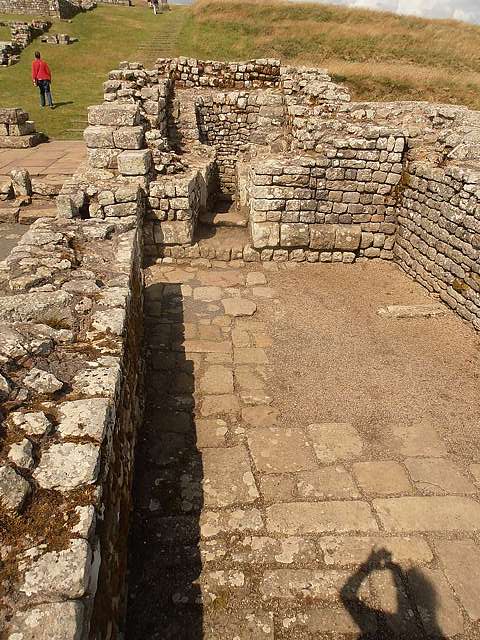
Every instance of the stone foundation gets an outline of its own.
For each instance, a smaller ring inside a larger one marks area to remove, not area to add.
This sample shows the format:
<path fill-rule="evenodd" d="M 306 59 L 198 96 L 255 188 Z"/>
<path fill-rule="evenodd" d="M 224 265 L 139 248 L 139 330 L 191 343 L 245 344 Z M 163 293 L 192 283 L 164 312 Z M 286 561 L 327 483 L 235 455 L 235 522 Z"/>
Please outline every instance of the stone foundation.
<path fill-rule="evenodd" d="M 44 134 L 36 132 L 35 123 L 29 119 L 28 113 L 18 108 L 0 109 L 0 149 L 16 149 L 27 148 L 35 146 L 42 142 L 45 142 L 47 138 Z"/>
<path fill-rule="evenodd" d="M 480 159 L 478 150 L 480 115 L 462 108 L 406 103 L 389 108 L 376 104 L 348 104 L 346 91 L 333 84 L 322 70 L 290 70 L 267 60 L 233 65 L 178 60 L 148 71 L 137 64 L 123 64 L 105 83 L 106 103 L 89 109 L 89 126 L 84 135 L 89 149 L 88 163 L 64 184 L 57 200 L 58 218 L 38 220 L 3 264 L 0 273 L 0 367 L 0 390 L 6 437 L 0 453 L 0 494 L 7 536 L 3 566 L 9 586 L 4 608 L 8 619 L 10 640 L 80 639 L 118 637 L 122 625 L 133 450 L 143 402 L 142 315 L 142 258 L 187 263 L 195 258 L 247 261 L 352 262 L 378 258 L 392 259 L 475 327 L 480 330 Z M 250 241 L 236 250 L 226 245 L 212 249 L 194 237 L 201 211 L 212 207 L 227 183 L 226 174 L 234 178 L 227 184 L 239 207 L 247 211 Z M 189 97 L 186 109 L 176 109 L 187 81 L 198 84 L 198 96 Z M 229 84 L 230 92 L 211 90 Z"/>

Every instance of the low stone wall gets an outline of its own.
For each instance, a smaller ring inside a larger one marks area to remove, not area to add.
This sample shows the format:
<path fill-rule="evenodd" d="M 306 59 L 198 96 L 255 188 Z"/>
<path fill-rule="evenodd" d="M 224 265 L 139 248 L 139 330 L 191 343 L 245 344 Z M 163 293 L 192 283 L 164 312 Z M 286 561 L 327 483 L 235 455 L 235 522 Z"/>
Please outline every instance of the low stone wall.
<path fill-rule="evenodd" d="M 205 157 L 197 158 L 197 167 L 177 176 L 162 176 L 150 183 L 147 213 L 147 219 L 152 220 L 145 225 L 145 243 L 148 249 L 154 245 L 181 245 L 192 244 L 197 221 L 201 212 L 206 210 L 207 204 L 212 197 L 213 185 L 216 185 L 215 157 L 213 153 L 207 153 Z M 156 256 L 157 252 L 148 252 Z"/>
<path fill-rule="evenodd" d="M 216 93 L 198 97 L 195 103 L 201 142 L 216 148 L 220 183 L 220 187 L 225 194 L 235 195 L 236 187 L 236 165 L 240 154 L 252 144 L 265 146 L 272 150 L 277 142 L 285 137 L 283 97 L 279 91 L 266 89 L 251 92 L 243 91 L 224 93 Z"/>
<path fill-rule="evenodd" d="M 183 57 L 177 58 L 161 58 L 157 60 L 156 67 L 161 74 L 173 79 L 178 87 L 197 87 L 250 88 L 272 86 L 279 86 L 281 61 L 274 59 L 257 59 L 241 62 L 205 61 Z"/>
<path fill-rule="evenodd" d="M 254 248 L 266 250 L 278 249 L 289 250 L 304 249 L 320 253 L 320 259 L 327 261 L 333 259 L 333 252 L 345 251 L 352 255 L 344 257 L 349 262 L 357 256 L 391 259 L 396 229 L 396 191 L 403 169 L 404 138 L 400 132 L 372 128 L 365 131 L 366 137 L 337 139 L 334 147 L 324 144 L 323 153 L 293 159 L 281 156 L 253 163 L 247 185 L 250 204 L 250 226 Z"/>
<path fill-rule="evenodd" d="M 70 18 L 83 9 L 81 0 L 0 0 L 0 13 L 28 14 L 57 17 L 66 19 Z M 86 6 L 92 4 L 87 0 Z"/>
<path fill-rule="evenodd" d="M 29 114 L 19 108 L 0 108 L 0 149 L 16 149 L 32 147 L 37 145 L 42 142 L 46 141 L 46 135 L 36 132 L 35 123 L 29 119 Z"/>
<path fill-rule="evenodd" d="M 42 219 L 34 224 L 8 258 L 2 273 L 0 296 L 0 357 L 5 436 L 0 454 L 0 492 L 5 533 L 1 570 L 8 576 L 8 592 L 4 592 L 3 615 L 9 616 L 8 638 L 40 639 L 87 639 L 90 626 L 96 637 L 117 636 L 122 613 L 135 429 L 141 419 L 143 394 L 141 348 L 142 320 L 141 235 L 137 228 L 116 228 L 108 221 L 77 221 Z"/>
<path fill-rule="evenodd" d="M 398 209 L 398 231 L 394 248 L 395 257 L 402 268 L 430 291 L 434 292 L 460 316 L 480 330 L 480 163 L 473 166 L 453 164 L 445 167 L 433 167 L 426 163 L 419 162 L 410 165 Z"/>

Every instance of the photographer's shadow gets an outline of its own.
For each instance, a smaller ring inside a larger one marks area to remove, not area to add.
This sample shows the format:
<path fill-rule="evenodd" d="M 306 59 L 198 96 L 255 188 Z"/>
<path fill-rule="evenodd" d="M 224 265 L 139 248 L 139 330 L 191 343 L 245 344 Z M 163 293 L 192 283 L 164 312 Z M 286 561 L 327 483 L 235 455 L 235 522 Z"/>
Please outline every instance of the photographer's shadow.
<path fill-rule="evenodd" d="M 340 592 L 341 601 L 360 630 L 359 640 L 384 640 L 396 638 L 414 640 L 428 637 L 445 640 L 446 637 L 439 626 L 437 618 L 437 595 L 434 587 L 425 575 L 417 568 L 403 569 L 398 563 L 393 562 L 391 553 L 383 548 L 371 552 L 368 558 L 346 582 Z M 380 574 L 389 571 L 390 585 L 394 586 L 396 605 L 391 607 L 395 612 L 388 612 L 371 606 L 362 600 L 360 592 L 365 581 L 375 573 L 381 584 L 386 584 L 382 578 L 389 578 Z M 408 592 L 413 584 L 416 593 L 421 595 L 421 618 Z"/>

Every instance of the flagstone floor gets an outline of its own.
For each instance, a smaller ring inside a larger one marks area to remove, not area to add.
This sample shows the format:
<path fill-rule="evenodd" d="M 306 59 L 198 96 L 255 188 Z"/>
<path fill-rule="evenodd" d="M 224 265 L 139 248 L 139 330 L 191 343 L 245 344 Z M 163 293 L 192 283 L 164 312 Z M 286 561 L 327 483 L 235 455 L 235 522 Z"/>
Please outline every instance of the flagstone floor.
<path fill-rule="evenodd" d="M 374 263 L 359 265 L 226 264 L 199 259 L 186 266 L 156 265 L 146 270 L 145 333 L 148 347 L 146 419 L 138 437 L 135 503 L 131 536 L 127 640 L 274 640 L 335 638 L 480 638 L 480 413 L 479 382 L 480 342 L 477 334 L 450 312 L 435 318 L 388 319 L 376 314 L 383 304 L 432 304 L 432 298 L 393 265 Z"/>

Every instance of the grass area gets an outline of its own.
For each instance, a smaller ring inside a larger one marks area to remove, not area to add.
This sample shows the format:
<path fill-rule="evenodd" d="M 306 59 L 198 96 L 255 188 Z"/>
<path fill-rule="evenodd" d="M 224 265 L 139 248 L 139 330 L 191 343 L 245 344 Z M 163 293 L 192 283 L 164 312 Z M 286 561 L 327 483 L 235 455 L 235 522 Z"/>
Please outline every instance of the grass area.
<path fill-rule="evenodd" d="M 71 22 L 54 21 L 51 31 L 68 33 L 79 39 L 78 43 L 65 47 L 32 43 L 22 54 L 20 64 L 0 69 L 0 106 L 20 106 L 28 110 L 37 127 L 53 138 L 79 138 L 85 125 L 86 107 L 102 101 L 102 84 L 108 72 L 125 58 L 151 64 L 157 56 L 165 55 L 165 38 L 172 40 L 168 55 L 183 55 L 207 59 L 241 60 L 256 57 L 277 57 L 288 63 L 312 65 L 328 68 L 336 80 L 346 83 L 356 100 L 388 100 L 411 99 L 463 104 L 480 110 L 480 27 L 453 21 L 433 21 L 359 9 L 350 9 L 334 5 L 289 3 L 282 0 L 199 0 L 191 7 L 177 7 L 155 18 L 145 4 L 134 7 L 100 6 L 93 11 L 77 15 Z M 37 90 L 30 81 L 30 63 L 37 47 L 53 69 L 52 91 L 58 110 L 40 110 Z M 1 15 L 2 20 L 20 18 Z"/>
<path fill-rule="evenodd" d="M 238 60 L 254 57 L 277 57 L 286 62 L 327 67 L 336 80 L 345 82 L 356 100 L 380 100 L 419 99 L 467 105 L 480 110 L 480 27 L 454 21 L 421 19 L 380 12 L 329 5 L 247 0 L 198 0 L 192 8 L 181 35 L 179 44 L 183 55 L 205 58 Z"/>
<path fill-rule="evenodd" d="M 153 63 L 152 53 L 139 51 L 139 46 L 150 41 L 159 31 L 168 30 L 173 23 L 183 19 L 185 10 L 178 8 L 154 18 L 147 5 L 133 7 L 111 6 L 100 6 L 91 12 L 79 14 L 71 22 L 55 21 L 50 32 L 67 33 L 79 39 L 78 43 L 67 46 L 45 45 L 36 40 L 22 52 L 20 62 L 12 67 L 0 68 L 0 106 L 20 106 L 29 112 L 30 116 L 36 123 L 37 129 L 45 132 L 52 138 L 79 139 L 85 126 L 87 106 L 99 103 L 103 100 L 102 84 L 109 70 L 115 68 L 122 59 Z M 52 69 L 52 95 L 59 108 L 54 110 L 40 109 L 38 91 L 32 84 L 30 69 L 34 51 L 38 48 Z M 9 19 L 2 15 L 1 20 Z"/>

